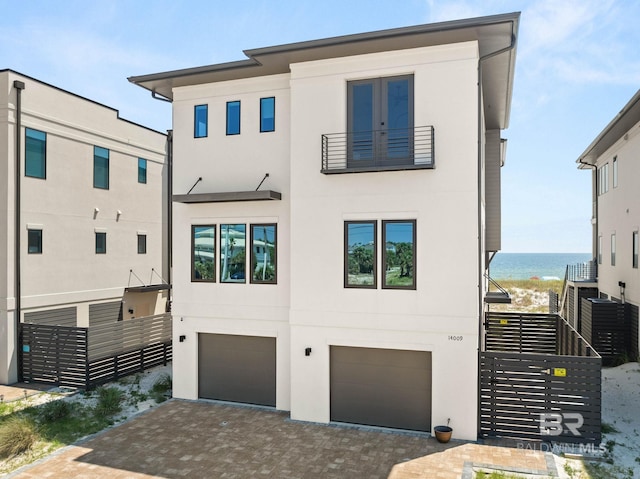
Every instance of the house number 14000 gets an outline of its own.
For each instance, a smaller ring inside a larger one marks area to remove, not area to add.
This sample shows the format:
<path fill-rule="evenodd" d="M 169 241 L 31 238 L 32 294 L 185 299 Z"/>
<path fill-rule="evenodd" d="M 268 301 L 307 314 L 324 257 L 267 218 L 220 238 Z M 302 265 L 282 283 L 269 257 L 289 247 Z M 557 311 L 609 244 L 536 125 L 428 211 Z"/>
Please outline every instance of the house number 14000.
<path fill-rule="evenodd" d="M 461 335 L 449 335 L 448 338 L 448 340 L 453 341 L 461 341 L 463 340 L 463 336 Z"/>

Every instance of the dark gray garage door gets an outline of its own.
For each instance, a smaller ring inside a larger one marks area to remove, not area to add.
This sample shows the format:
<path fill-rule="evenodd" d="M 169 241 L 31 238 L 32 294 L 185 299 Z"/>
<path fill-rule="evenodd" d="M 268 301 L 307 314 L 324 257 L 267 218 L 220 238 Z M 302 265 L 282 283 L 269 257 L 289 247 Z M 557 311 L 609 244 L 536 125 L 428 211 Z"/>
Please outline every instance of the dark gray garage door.
<path fill-rule="evenodd" d="M 431 403 L 431 352 L 332 346 L 330 351 L 331 420 L 335 421 L 423 431 L 430 431 Z"/>
<path fill-rule="evenodd" d="M 198 340 L 199 352 L 199 397 L 204 398 L 270 406 L 276 406 L 276 339 L 267 337 L 208 334 L 201 333 Z"/>

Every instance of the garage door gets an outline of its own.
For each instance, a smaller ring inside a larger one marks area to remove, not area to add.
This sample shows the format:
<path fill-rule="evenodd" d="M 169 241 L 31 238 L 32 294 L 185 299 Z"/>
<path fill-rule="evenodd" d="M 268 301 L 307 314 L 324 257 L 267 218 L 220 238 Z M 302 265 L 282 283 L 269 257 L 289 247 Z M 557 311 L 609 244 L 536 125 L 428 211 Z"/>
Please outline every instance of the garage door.
<path fill-rule="evenodd" d="M 335 421 L 423 431 L 430 431 L 431 403 L 431 352 L 332 346 L 330 352 L 331 420 Z"/>
<path fill-rule="evenodd" d="M 200 333 L 198 341 L 199 371 L 199 397 L 204 398 L 270 406 L 276 406 L 276 339 L 267 337 L 208 334 Z"/>

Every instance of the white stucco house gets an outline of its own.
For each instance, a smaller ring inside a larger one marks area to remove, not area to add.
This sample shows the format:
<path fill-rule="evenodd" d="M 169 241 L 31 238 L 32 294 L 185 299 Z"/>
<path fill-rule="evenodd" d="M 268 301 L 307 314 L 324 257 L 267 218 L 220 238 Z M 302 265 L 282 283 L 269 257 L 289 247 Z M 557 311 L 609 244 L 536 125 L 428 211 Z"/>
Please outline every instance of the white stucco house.
<path fill-rule="evenodd" d="M 165 311 L 168 294 L 168 195 L 167 135 L 119 118 L 118 111 L 12 70 L 0 70 L 0 287 L 0 384 L 15 383 L 19 377 L 18 322 L 84 327 L 115 318 L 127 319 Z"/>
<path fill-rule="evenodd" d="M 264 405 L 289 411 L 293 420 L 352 423 L 424 431 L 451 418 L 455 438 L 477 438 L 478 349 L 487 297 L 486 271 L 492 255 L 500 249 L 500 173 L 506 146 L 499 133 L 509 125 L 519 14 L 515 13 L 337 37 L 245 51 L 247 60 L 132 77 L 131 81 L 173 102 L 173 246 L 174 396 L 189 399 L 203 398 Z"/>

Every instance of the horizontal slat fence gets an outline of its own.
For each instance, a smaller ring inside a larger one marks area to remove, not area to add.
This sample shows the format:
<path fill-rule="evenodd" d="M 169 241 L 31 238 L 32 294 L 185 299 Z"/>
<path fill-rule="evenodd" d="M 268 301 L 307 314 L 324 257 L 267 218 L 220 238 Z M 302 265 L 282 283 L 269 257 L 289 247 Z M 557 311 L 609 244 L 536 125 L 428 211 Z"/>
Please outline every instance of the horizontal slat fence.
<path fill-rule="evenodd" d="M 625 320 L 625 306 L 619 302 L 595 298 L 581 299 L 582 319 L 582 334 L 589 341 L 602 357 L 604 364 L 611 364 L 619 356 L 627 355 L 628 337 L 631 329 Z"/>
<path fill-rule="evenodd" d="M 171 316 L 167 314 L 133 319 L 86 328 L 77 328 L 28 324 L 21 324 L 22 358 L 22 374 L 24 382 L 45 382 L 67 387 L 90 389 L 100 384 L 161 364 L 165 364 L 172 359 L 171 329 Z"/>
<path fill-rule="evenodd" d="M 581 336 L 560 316 L 552 314 L 502 313 L 488 312 L 485 319 L 485 350 L 480 353 L 480 382 L 479 425 L 480 435 L 485 437 L 494 436 L 525 440 L 570 442 L 599 444 L 601 440 L 601 358 Z M 555 426 L 547 427 L 549 421 L 562 425 L 562 430 Z"/>

